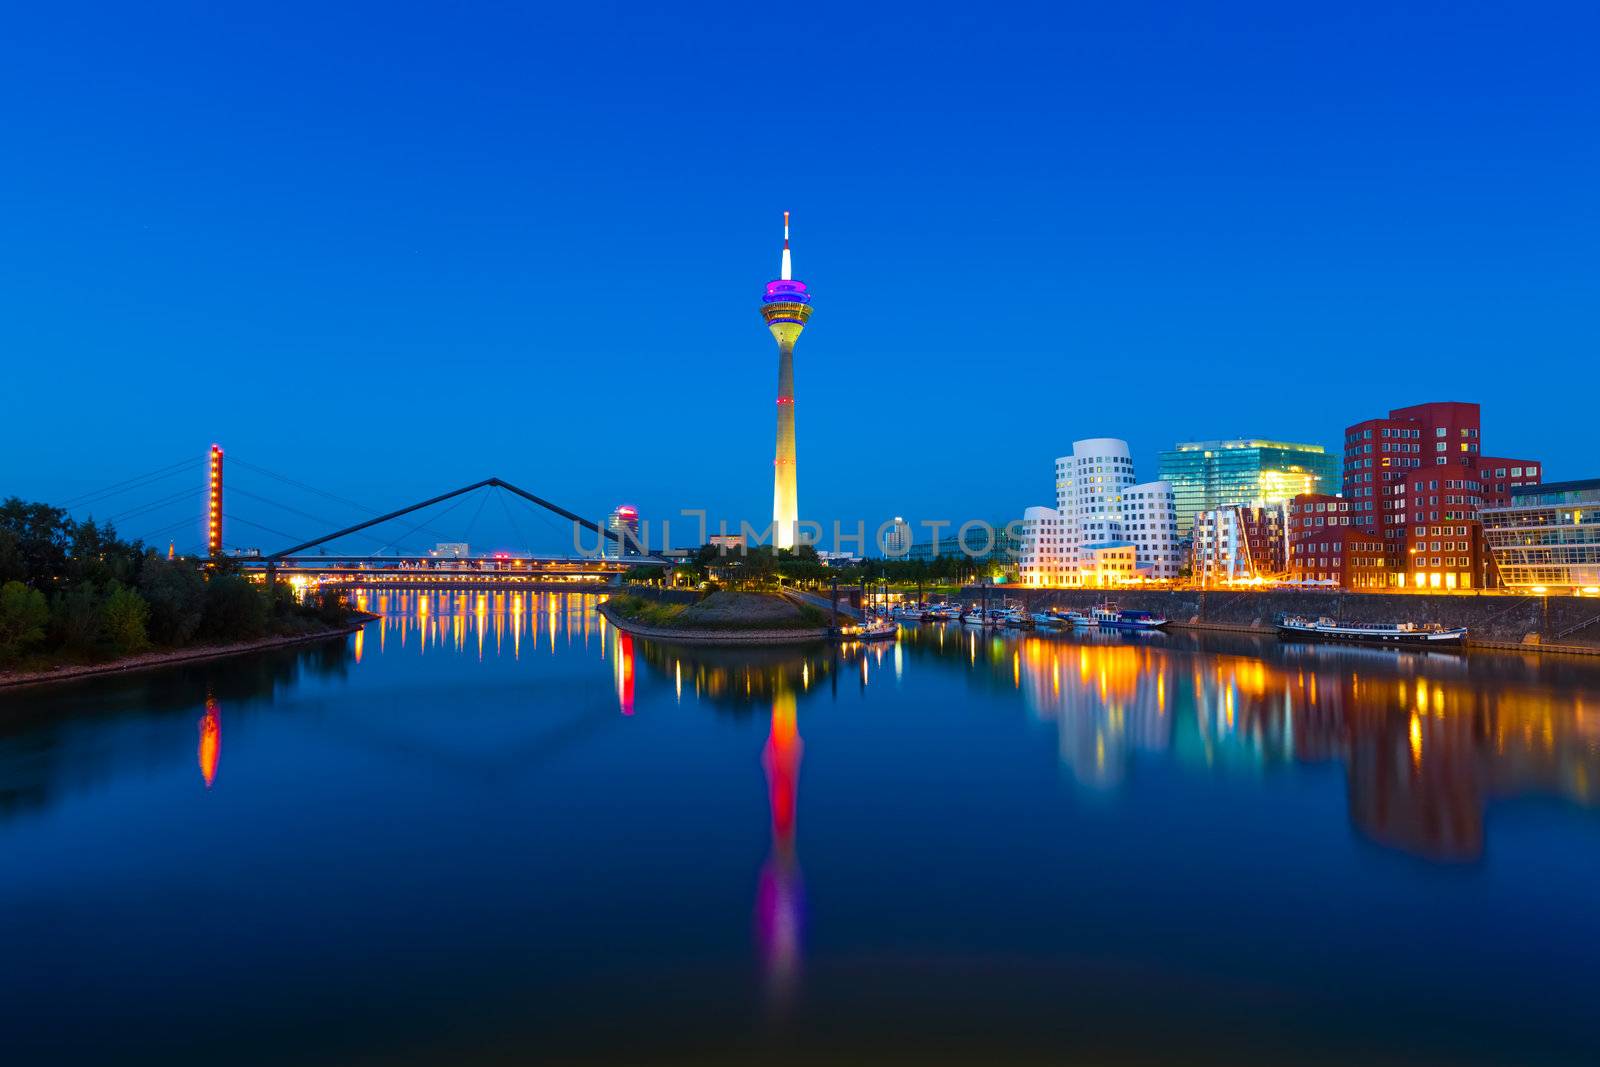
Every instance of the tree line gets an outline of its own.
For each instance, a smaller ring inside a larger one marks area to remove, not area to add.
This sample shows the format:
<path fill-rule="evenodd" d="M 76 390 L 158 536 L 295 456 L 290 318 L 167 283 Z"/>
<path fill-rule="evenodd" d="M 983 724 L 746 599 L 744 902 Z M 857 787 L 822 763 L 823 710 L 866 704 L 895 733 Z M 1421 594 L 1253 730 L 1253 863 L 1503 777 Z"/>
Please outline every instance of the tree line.
<path fill-rule="evenodd" d="M 347 610 L 336 594 L 327 594 L 316 603 L 298 603 L 290 587 L 278 582 L 271 590 L 234 572 L 226 559 L 203 564 L 192 557 L 168 559 L 139 540 L 123 541 L 113 524 L 74 520 L 64 509 L 11 497 L 0 504 L 0 667 L 88 662 L 201 643 L 225 643 L 283 634 L 310 632 L 343 621 Z"/>
<path fill-rule="evenodd" d="M 743 551 L 707 544 L 669 568 L 636 566 L 624 574 L 628 581 L 695 586 L 705 582 L 742 589 L 765 589 L 787 584 L 819 588 L 837 580 L 842 586 L 881 581 L 909 585 L 971 584 L 985 578 L 992 580 L 1005 572 L 1005 566 L 997 560 L 978 560 L 963 554 L 943 555 L 929 559 L 866 558 L 849 563 L 834 561 L 824 565 L 813 546 L 802 545 L 792 549 L 777 549 L 767 545 L 749 547 Z"/>

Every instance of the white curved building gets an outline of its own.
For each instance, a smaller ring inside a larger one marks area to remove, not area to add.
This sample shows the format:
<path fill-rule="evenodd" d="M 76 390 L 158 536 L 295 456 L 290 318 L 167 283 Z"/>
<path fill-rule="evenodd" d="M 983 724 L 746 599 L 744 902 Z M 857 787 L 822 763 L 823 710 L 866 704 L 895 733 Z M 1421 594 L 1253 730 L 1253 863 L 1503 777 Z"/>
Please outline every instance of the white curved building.
<path fill-rule="evenodd" d="M 1136 578 L 1163 582 L 1177 578 L 1181 563 L 1173 488 L 1168 481 L 1137 483 L 1128 444 L 1121 439 L 1096 438 L 1074 441 L 1072 454 L 1058 458 L 1055 464 L 1056 508 L 1028 508 L 1024 516 L 1023 546 L 1019 558 L 1019 577 L 1024 584 L 1043 586 L 1075 586 L 1104 583 L 1104 571 L 1095 562 L 1095 547 L 1112 542 L 1130 542 L 1136 550 Z"/>

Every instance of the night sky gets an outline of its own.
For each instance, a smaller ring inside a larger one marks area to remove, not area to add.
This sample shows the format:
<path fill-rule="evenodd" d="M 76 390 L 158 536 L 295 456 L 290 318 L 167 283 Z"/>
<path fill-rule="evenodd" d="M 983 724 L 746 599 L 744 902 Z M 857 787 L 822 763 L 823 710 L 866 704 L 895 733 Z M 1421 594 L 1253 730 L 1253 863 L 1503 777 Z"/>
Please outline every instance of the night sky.
<path fill-rule="evenodd" d="M 778 266 L 782 210 L 793 210 L 795 274 L 813 287 L 816 311 L 796 356 L 801 514 L 813 518 L 997 517 L 1053 501 L 1052 462 L 1076 437 L 1124 436 L 1148 479 L 1158 451 L 1179 440 L 1255 435 L 1338 445 L 1343 426 L 1398 406 L 1439 399 L 1482 402 L 1485 453 L 1542 458 L 1549 480 L 1592 476 L 1600 269 L 1600 16 L 1592 4 L 1282 5 L 753 5 L 379 5 L 21 5 L 9 11 L 0 49 L 5 165 L 0 168 L 0 495 L 60 501 L 204 453 L 214 439 L 234 457 L 371 506 L 395 505 L 494 474 L 589 515 L 628 500 L 649 517 L 691 506 L 763 522 L 770 517 L 776 352 L 756 309 Z M 307 536 L 352 512 L 239 466 L 239 484 L 301 513 L 240 496 L 228 508 L 270 529 Z M 476 548 L 527 541 L 494 502 L 469 531 Z M 193 508 L 184 500 L 122 523 L 126 535 L 167 528 Z M 183 488 L 186 476 L 100 504 L 102 517 Z M 232 543 L 280 547 L 271 533 L 233 530 Z"/>

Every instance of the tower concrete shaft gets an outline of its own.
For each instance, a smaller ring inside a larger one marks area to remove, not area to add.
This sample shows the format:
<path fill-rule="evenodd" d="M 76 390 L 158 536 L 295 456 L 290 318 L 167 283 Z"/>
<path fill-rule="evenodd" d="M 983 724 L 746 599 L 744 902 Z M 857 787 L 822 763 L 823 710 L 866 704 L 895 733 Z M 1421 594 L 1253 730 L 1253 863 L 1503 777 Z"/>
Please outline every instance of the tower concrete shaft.
<path fill-rule="evenodd" d="M 798 522 L 794 372 L 794 347 L 811 314 L 811 298 L 804 283 L 792 280 L 788 235 L 789 215 L 785 212 L 785 234 L 780 278 L 768 283 L 761 311 L 779 349 L 776 444 L 774 466 L 773 541 L 776 548 L 794 548 L 798 542 Z"/>

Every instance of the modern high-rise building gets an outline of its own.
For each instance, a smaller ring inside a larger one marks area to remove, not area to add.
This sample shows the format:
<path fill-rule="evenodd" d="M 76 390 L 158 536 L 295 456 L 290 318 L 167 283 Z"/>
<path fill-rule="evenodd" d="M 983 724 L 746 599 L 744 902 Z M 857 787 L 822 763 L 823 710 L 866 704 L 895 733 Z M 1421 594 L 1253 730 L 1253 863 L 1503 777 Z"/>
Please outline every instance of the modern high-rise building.
<path fill-rule="evenodd" d="M 1483 550 L 1479 508 L 1509 503 L 1511 490 L 1543 480 L 1539 462 L 1486 456 L 1481 453 L 1479 404 L 1462 402 L 1434 402 L 1389 411 L 1388 416 L 1358 423 L 1346 429 L 1343 496 L 1350 501 L 1351 525 L 1376 533 L 1381 538 L 1389 584 L 1397 588 L 1454 590 L 1480 588 L 1497 582 L 1492 562 Z"/>
<path fill-rule="evenodd" d="M 761 311 L 778 347 L 777 433 L 774 466 L 773 542 L 776 548 L 794 548 L 798 539 L 798 520 L 793 357 L 794 346 L 811 315 L 811 297 L 804 282 L 792 280 L 791 255 L 789 244 L 789 212 L 785 211 L 780 278 L 767 283 Z"/>
<path fill-rule="evenodd" d="M 1340 457 L 1318 445 L 1255 439 L 1184 442 L 1159 454 L 1159 477 L 1172 483 L 1180 537 L 1191 537 L 1196 514 L 1206 510 L 1241 505 L 1286 505 L 1295 495 L 1336 492 L 1340 481 Z"/>
<path fill-rule="evenodd" d="M 1115 439 L 1087 439 L 1074 442 L 1072 455 L 1056 459 L 1056 508 L 1027 508 L 1018 565 L 1020 581 L 1025 584 L 1078 586 L 1135 581 L 1169 581 L 1178 577 L 1181 563 L 1172 486 L 1166 481 L 1137 483 L 1127 442 Z M 1121 566 L 1126 549 L 1132 550 L 1134 564 L 1130 571 Z"/>

